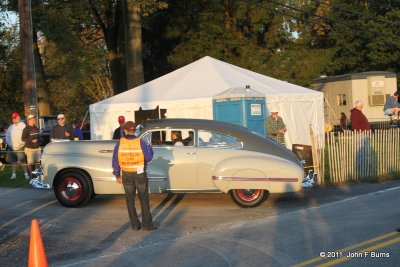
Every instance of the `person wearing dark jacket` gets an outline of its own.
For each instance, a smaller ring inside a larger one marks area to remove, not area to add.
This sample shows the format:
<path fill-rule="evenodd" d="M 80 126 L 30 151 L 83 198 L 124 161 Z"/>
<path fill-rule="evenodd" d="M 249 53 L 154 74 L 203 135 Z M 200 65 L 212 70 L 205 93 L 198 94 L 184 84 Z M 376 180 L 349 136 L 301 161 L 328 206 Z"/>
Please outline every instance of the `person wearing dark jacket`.
<path fill-rule="evenodd" d="M 370 126 L 368 121 L 366 117 L 362 112 L 363 107 L 363 103 L 361 100 L 357 100 L 355 103 L 355 107 L 354 108 L 350 110 L 351 115 L 350 116 L 351 123 L 353 131 L 368 131 L 370 130 Z"/>
<path fill-rule="evenodd" d="M 78 122 L 77 123 L 76 121 L 72 123 L 72 126 L 74 130 L 75 139 L 73 140 L 84 140 L 84 137 L 82 132 L 81 127 Z"/>
<path fill-rule="evenodd" d="M 27 120 L 27 124 L 22 133 L 21 140 L 25 142 L 25 148 L 24 150 L 26 155 L 29 173 L 32 174 L 33 169 L 38 167 L 40 159 L 41 153 L 41 141 L 38 128 L 36 125 L 36 117 L 33 115 L 28 115 Z"/>
<path fill-rule="evenodd" d="M 350 118 L 353 131 L 357 132 L 361 132 L 370 131 L 370 126 L 366 117 L 362 112 L 363 107 L 363 103 L 360 99 L 355 102 L 355 107 L 349 112 L 351 113 Z M 356 154 L 357 152 L 356 159 L 356 168 L 359 174 L 371 163 L 368 162 L 369 158 L 365 156 L 367 151 L 369 151 L 370 143 L 368 134 L 365 136 L 361 136 L 360 141 L 361 146 L 357 149 Z"/>
<path fill-rule="evenodd" d="M 113 137 L 112 139 L 114 140 L 118 140 L 122 137 L 124 136 L 124 132 L 123 127 L 125 123 L 125 117 L 123 116 L 119 116 L 118 118 L 118 122 L 120 126 L 114 130 Z"/>
<path fill-rule="evenodd" d="M 141 206 L 142 219 L 143 229 L 149 231 L 158 229 L 153 223 L 153 222 L 150 210 L 147 171 L 146 173 L 147 163 L 151 161 L 153 157 L 153 151 L 150 145 L 140 138 L 135 136 L 136 126 L 134 122 L 128 120 L 123 127 L 125 136 L 120 139 L 115 146 L 112 161 L 113 173 L 116 178 L 117 183 L 122 183 L 124 188 L 125 194 L 129 217 L 131 222 L 131 226 L 133 230 L 140 230 L 142 226 L 138 217 L 135 206 L 135 202 L 136 190 L 137 190 Z"/>
<path fill-rule="evenodd" d="M 54 141 L 55 140 L 74 140 L 75 135 L 73 127 L 67 124 L 66 125 L 66 120 L 64 114 L 60 114 L 57 116 L 58 124 L 53 127 L 50 134 L 50 140 Z"/>

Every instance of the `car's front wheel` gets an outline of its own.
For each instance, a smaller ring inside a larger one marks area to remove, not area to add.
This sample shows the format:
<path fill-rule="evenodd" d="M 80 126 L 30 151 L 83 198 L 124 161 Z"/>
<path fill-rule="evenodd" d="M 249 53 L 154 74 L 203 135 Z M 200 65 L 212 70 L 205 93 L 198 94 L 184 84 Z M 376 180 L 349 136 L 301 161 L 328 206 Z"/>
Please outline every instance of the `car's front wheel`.
<path fill-rule="evenodd" d="M 72 170 L 61 173 L 57 180 L 54 188 L 56 197 L 59 202 L 64 206 L 69 207 L 76 207 L 84 205 L 88 203 L 91 198 L 93 194 L 93 187 L 88 175 L 81 171 L 75 170 Z"/>
<path fill-rule="evenodd" d="M 241 207 L 247 208 L 254 207 L 255 207 L 261 204 L 266 198 L 267 194 L 266 190 L 260 189 L 233 189 L 231 190 L 230 191 L 230 195 L 233 201 Z"/>

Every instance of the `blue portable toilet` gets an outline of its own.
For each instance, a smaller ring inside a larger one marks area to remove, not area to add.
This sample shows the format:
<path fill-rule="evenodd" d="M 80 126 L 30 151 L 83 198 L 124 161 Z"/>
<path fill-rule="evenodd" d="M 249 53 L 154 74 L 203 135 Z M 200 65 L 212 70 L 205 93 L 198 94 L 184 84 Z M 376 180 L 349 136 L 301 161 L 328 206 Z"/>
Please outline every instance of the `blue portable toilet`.
<path fill-rule="evenodd" d="M 216 120 L 228 122 L 244 126 L 255 132 L 265 135 L 265 127 L 266 109 L 265 94 L 255 90 L 251 89 L 249 85 L 245 87 L 232 88 L 213 96 L 213 119 Z"/>

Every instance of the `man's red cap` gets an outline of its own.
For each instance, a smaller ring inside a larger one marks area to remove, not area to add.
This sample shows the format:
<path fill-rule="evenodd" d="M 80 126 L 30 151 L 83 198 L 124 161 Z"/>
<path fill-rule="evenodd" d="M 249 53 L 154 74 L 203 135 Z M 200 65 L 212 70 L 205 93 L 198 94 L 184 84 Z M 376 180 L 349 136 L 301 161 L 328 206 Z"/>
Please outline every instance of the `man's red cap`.
<path fill-rule="evenodd" d="M 13 114 L 12 112 L 12 117 L 11 115 L 12 119 L 16 119 L 16 118 L 20 117 L 20 114 L 16 112 L 14 112 Z"/>
<path fill-rule="evenodd" d="M 125 117 L 123 116 L 119 116 L 118 118 L 118 122 L 121 123 L 125 123 Z"/>

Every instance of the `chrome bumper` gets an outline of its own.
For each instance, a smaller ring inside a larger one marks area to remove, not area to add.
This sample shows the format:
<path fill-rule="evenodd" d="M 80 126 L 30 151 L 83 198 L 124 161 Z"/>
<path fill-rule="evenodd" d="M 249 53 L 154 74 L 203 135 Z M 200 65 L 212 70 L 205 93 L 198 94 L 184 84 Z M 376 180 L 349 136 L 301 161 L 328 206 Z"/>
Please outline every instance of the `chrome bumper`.
<path fill-rule="evenodd" d="M 33 171 L 32 172 L 32 176 L 35 177 L 30 180 L 30 185 L 35 188 L 40 189 L 50 189 L 51 187 L 51 185 L 41 180 L 41 175 L 43 175 L 43 170 L 41 166 L 39 168 Z"/>

